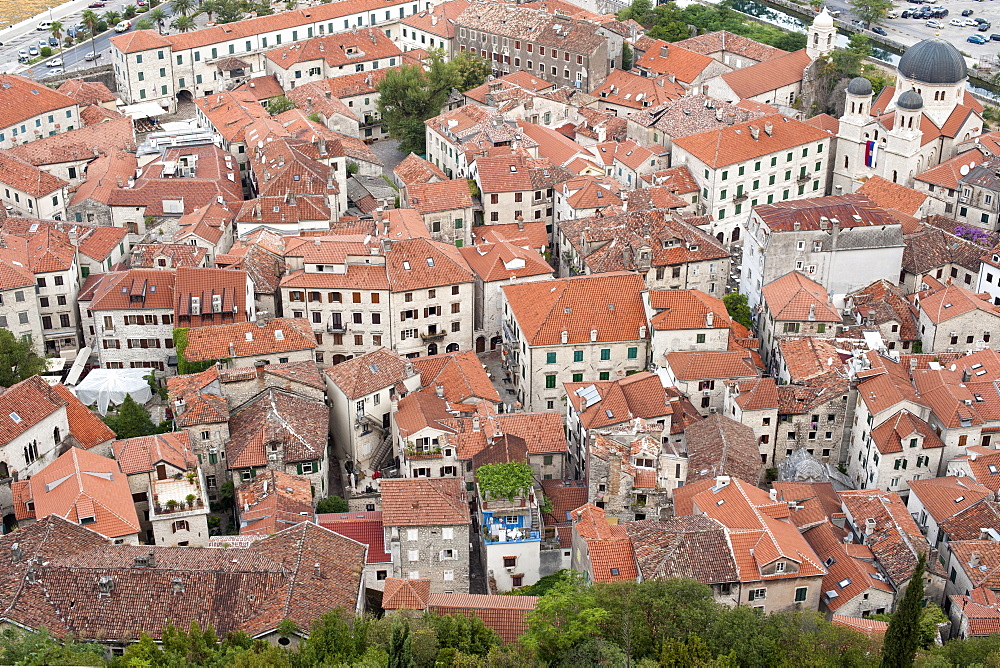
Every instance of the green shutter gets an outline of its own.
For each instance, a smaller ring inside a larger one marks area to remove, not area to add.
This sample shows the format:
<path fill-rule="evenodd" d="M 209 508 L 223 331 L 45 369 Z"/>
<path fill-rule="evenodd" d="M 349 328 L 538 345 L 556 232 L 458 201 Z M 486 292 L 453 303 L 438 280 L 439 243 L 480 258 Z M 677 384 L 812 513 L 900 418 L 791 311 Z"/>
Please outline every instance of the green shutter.
<path fill-rule="evenodd" d="M 298 475 L 302 475 L 303 471 L 303 468 L 301 463 L 298 463 L 297 466 L 297 473 Z"/>

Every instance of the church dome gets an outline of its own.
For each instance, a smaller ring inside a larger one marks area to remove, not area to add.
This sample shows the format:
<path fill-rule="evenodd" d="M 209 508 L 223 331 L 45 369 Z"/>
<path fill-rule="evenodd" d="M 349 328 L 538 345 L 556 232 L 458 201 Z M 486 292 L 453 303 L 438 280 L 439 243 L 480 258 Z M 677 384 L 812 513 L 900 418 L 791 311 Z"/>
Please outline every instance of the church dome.
<path fill-rule="evenodd" d="M 859 76 L 850 81 L 847 87 L 847 93 L 859 96 L 867 96 L 871 95 L 873 91 L 871 83 L 868 79 Z"/>
<path fill-rule="evenodd" d="M 901 58 L 897 67 L 899 74 L 906 78 L 928 84 L 955 84 L 967 79 L 967 69 L 965 59 L 952 43 L 936 38 L 922 41 L 907 49 Z"/>
<path fill-rule="evenodd" d="M 820 28 L 834 28 L 834 21 L 832 16 L 827 11 L 826 7 L 824 7 L 814 20 L 812 26 Z"/>
<path fill-rule="evenodd" d="M 922 97 L 915 90 L 908 90 L 898 97 L 896 104 L 900 109 L 916 111 L 922 109 L 923 105 Z"/>

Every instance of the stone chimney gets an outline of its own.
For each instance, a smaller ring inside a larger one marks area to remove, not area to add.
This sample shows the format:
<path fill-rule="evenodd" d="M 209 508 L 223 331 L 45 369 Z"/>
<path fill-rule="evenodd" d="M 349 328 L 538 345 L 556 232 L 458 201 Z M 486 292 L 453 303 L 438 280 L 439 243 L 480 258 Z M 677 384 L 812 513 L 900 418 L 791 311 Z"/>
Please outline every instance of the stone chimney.
<path fill-rule="evenodd" d="M 665 44 L 660 47 L 660 57 L 664 57 L 664 58 L 668 56 L 668 45 Z"/>
<path fill-rule="evenodd" d="M 766 135 L 771 136 L 773 135 L 773 124 L 770 122 L 766 122 L 764 125 L 764 131 Z"/>
<path fill-rule="evenodd" d="M 714 312 L 710 311 L 706 314 L 705 321 L 705 328 L 713 328 L 714 324 Z"/>

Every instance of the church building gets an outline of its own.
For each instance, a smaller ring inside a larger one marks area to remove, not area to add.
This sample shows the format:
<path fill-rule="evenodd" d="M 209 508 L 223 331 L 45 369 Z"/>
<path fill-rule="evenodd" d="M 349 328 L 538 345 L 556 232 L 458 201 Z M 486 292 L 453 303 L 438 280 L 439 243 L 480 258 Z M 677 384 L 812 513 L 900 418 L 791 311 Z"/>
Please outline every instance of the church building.
<path fill-rule="evenodd" d="M 840 120 L 833 171 L 833 195 L 852 193 L 872 176 L 876 175 L 912 188 L 914 176 L 955 156 L 958 145 L 980 134 L 983 128 L 982 105 L 966 90 L 967 72 L 965 59 L 954 45 L 941 39 L 935 38 L 922 41 L 909 48 L 899 60 L 895 86 L 886 86 L 874 100 L 872 84 L 863 77 L 854 78 L 847 87 L 845 110 Z"/>

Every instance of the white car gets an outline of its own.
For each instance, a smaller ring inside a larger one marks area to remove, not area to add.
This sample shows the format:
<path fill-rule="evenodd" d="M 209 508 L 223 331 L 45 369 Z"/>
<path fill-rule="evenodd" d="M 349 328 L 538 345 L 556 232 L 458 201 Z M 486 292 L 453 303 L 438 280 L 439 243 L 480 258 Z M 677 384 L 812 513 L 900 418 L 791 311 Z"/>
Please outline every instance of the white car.
<path fill-rule="evenodd" d="M 966 19 L 963 25 L 967 27 L 978 27 L 979 23 L 976 21 L 972 19 Z"/>
<path fill-rule="evenodd" d="M 960 19 L 953 19 L 948 23 L 952 26 L 954 26 L 963 27 L 965 24 L 964 20 Z"/>
<path fill-rule="evenodd" d="M 45 65 L 50 68 L 59 67 L 63 66 L 63 60 L 60 58 L 50 59 Z"/>
<path fill-rule="evenodd" d="M 128 31 L 131 27 L 131 22 L 127 20 L 123 20 L 116 25 L 114 29 L 116 32 L 121 33 Z"/>
<path fill-rule="evenodd" d="M 943 24 L 938 21 L 934 20 L 929 20 L 924 24 L 928 27 L 935 28 L 940 28 L 944 27 Z"/>
<path fill-rule="evenodd" d="M 50 70 L 47 74 L 47 76 L 54 76 L 59 75 L 64 73 L 64 69 L 60 67 Z"/>

